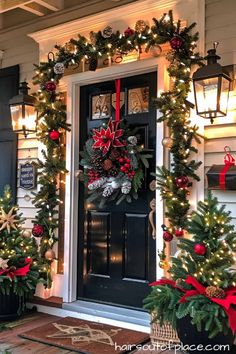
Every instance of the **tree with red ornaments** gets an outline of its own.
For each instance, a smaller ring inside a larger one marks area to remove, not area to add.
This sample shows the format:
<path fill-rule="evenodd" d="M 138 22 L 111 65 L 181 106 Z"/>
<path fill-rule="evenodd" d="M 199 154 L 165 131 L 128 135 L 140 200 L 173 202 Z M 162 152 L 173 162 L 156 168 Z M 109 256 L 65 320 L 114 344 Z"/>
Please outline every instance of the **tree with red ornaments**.
<path fill-rule="evenodd" d="M 163 278 L 151 284 L 153 289 L 150 294 L 145 300 L 145 307 L 151 312 L 157 313 L 157 317 L 161 324 L 168 321 L 175 328 L 178 321 L 186 317 L 190 317 L 192 325 L 196 326 L 198 331 L 206 331 L 210 339 L 221 333 L 227 335 L 231 333 L 236 334 L 236 268 L 235 264 L 236 256 L 236 234 L 234 230 L 234 226 L 230 224 L 231 219 L 230 212 L 225 211 L 225 206 L 221 206 L 216 198 L 209 192 L 208 197 L 203 201 L 198 203 L 197 211 L 192 214 L 191 219 L 186 225 L 186 229 L 191 237 L 187 238 L 179 237 L 178 242 L 178 251 L 175 257 L 172 257 L 169 272 L 171 279 L 167 279 Z M 163 235 L 165 241 L 171 241 L 171 235 L 166 228 Z"/>
<path fill-rule="evenodd" d="M 4 303 L 1 296 L 16 295 L 19 299 L 19 303 L 18 314 L 24 309 L 25 300 L 29 295 L 33 295 L 38 282 L 43 282 L 43 280 L 40 276 L 40 263 L 37 243 L 35 239 L 28 230 L 24 230 L 23 227 L 24 220 L 18 212 L 18 207 L 12 203 L 12 196 L 9 186 L 5 186 L 4 194 L 0 201 L 0 299 L 2 305 Z"/>

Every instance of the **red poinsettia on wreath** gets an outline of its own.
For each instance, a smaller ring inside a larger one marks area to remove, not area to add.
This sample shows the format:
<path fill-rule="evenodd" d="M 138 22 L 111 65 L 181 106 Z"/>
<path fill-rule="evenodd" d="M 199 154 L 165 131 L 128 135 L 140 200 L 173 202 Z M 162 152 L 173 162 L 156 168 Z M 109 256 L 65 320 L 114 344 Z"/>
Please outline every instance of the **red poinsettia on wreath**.
<path fill-rule="evenodd" d="M 93 145 L 94 150 L 95 149 L 101 149 L 104 155 L 108 152 L 111 146 L 116 147 L 121 147 L 125 146 L 124 142 L 122 142 L 119 140 L 123 135 L 123 129 L 118 129 L 119 122 L 115 122 L 111 120 L 110 120 L 106 130 L 103 126 L 98 130 L 94 129 L 93 131 L 94 135 L 92 137 L 95 142 Z"/>

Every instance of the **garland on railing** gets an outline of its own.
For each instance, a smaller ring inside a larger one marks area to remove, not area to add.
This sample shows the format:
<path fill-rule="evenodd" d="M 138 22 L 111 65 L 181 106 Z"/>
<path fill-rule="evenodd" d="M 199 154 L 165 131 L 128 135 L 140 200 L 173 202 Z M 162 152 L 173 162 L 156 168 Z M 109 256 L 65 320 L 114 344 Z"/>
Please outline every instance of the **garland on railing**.
<path fill-rule="evenodd" d="M 57 240 L 54 232 L 58 225 L 58 207 L 61 202 L 58 196 L 58 180 L 61 173 L 66 173 L 65 162 L 62 156 L 62 147 L 63 136 L 70 128 L 66 121 L 66 108 L 59 93 L 56 93 L 57 87 L 65 69 L 72 65 L 79 65 L 83 59 L 89 63 L 89 70 L 96 70 L 98 63 L 98 59 L 104 57 L 110 59 L 115 55 L 121 58 L 133 50 L 150 52 L 154 54 L 160 50 L 159 44 L 169 43 L 171 48 L 167 58 L 171 64 L 168 69 L 170 77 L 174 80 L 173 88 L 168 92 L 163 93 L 156 101 L 157 106 L 164 116 L 158 121 L 166 121 L 170 131 L 170 136 L 163 141 L 164 146 L 169 146 L 173 157 L 172 170 L 162 168 L 158 170 L 157 185 L 163 198 L 166 202 L 167 211 L 166 215 L 169 220 L 169 227 L 164 227 L 164 239 L 169 242 L 173 237 L 173 233 L 177 236 L 182 236 L 186 221 L 186 216 L 189 209 L 189 203 L 187 197 L 189 193 L 188 188 L 191 184 L 189 178 L 199 180 L 195 172 L 200 164 L 193 160 L 189 161 L 190 154 L 197 151 L 192 145 L 192 139 L 198 140 L 196 126 L 191 127 L 189 119 L 189 108 L 186 99 L 190 89 L 190 71 L 192 66 L 200 61 L 199 55 L 195 51 L 198 34 L 189 34 L 196 24 L 188 26 L 182 29 L 180 20 L 174 24 L 172 10 L 168 14 L 164 14 L 160 20 L 154 19 L 151 28 L 143 19 L 136 22 L 135 29 L 127 28 L 122 34 L 118 31 L 114 33 L 111 27 L 107 26 L 103 31 L 90 33 L 90 40 L 80 35 L 76 39 L 72 39 L 64 46 L 56 46 L 57 52 L 47 61 L 36 65 L 34 83 L 39 85 L 37 110 L 39 114 L 38 138 L 45 146 L 43 153 L 44 160 L 38 163 L 40 174 L 39 180 L 40 190 L 35 197 L 34 203 L 38 210 L 32 235 L 41 237 L 41 256 L 45 258 L 45 271 L 48 276 L 48 285 L 50 285 L 50 263 L 55 256 L 51 248 Z"/>

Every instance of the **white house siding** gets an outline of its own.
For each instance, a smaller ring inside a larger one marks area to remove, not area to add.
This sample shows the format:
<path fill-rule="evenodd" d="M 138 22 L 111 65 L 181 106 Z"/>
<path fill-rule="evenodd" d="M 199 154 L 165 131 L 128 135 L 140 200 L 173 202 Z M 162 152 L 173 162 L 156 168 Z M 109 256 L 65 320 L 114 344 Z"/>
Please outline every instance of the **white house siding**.
<path fill-rule="evenodd" d="M 7 14 L 7 28 L 0 30 L 0 49 L 4 51 L 2 63 L 2 68 L 20 64 L 20 81 L 27 81 L 32 90 L 36 90 L 32 83 L 32 78 L 34 74 L 34 69 L 33 64 L 39 62 L 39 46 L 33 39 L 28 36 L 29 33 L 40 30 L 95 13 L 117 6 L 118 3 L 112 2 L 110 1 L 94 0 L 92 1 L 80 1 L 78 6 L 71 10 L 67 9 L 66 11 L 53 14 L 42 18 L 38 17 L 23 25 L 15 25 L 16 21 L 16 15 L 14 11 Z M 26 140 L 23 136 L 19 136 L 18 149 L 18 165 L 27 161 L 32 161 L 38 158 L 38 143 L 36 137 L 30 134 Z M 26 219 L 25 226 L 27 229 L 32 227 L 32 220 L 35 216 L 35 209 L 32 204 L 32 200 L 27 200 L 26 195 L 31 195 L 31 193 L 22 189 L 18 188 L 17 193 L 17 201 L 21 211 Z M 29 15 L 22 10 L 21 16 L 25 16 L 28 21 L 30 19 Z M 132 2 L 134 0 L 123 0 L 118 4 L 124 4 Z M 13 24 L 12 28 L 9 24 Z"/>
<path fill-rule="evenodd" d="M 205 25 L 206 31 L 206 50 L 212 47 L 212 43 L 215 41 L 221 42 L 218 47 L 218 52 L 221 57 L 221 65 L 227 65 L 236 64 L 236 0 L 206 0 L 206 21 Z M 204 145 L 205 153 L 205 173 L 211 165 L 216 164 L 220 165 L 224 163 L 224 147 L 227 145 L 231 147 L 232 155 L 236 156 L 236 93 L 235 89 L 230 94 L 228 116 L 217 120 L 216 119 L 214 124 L 205 126 L 205 134 L 207 138 Z M 233 222 L 236 227 L 236 191 L 214 191 L 214 193 L 218 198 L 221 203 L 226 205 L 227 209 L 232 212 Z M 205 179 L 205 186 L 207 189 L 207 183 Z"/>

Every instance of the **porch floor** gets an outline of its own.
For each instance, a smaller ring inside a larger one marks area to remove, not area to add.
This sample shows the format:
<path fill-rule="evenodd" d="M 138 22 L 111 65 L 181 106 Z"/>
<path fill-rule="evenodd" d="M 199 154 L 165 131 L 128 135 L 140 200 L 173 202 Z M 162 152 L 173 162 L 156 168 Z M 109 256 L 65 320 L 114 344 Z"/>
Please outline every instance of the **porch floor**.
<path fill-rule="evenodd" d="M 36 342 L 19 337 L 20 334 L 26 331 L 46 324 L 60 318 L 60 317 L 45 314 L 41 313 L 26 314 L 25 318 L 30 317 L 30 321 L 22 324 L 12 329 L 6 330 L 0 332 L 0 354 L 38 354 L 42 353 L 53 354 L 78 354 L 78 353 L 64 349 L 62 349 L 44 344 Z M 167 354 L 174 354 L 174 351 L 162 351 L 157 350 L 153 351 L 143 350 L 136 350 L 131 353 L 148 354 L 160 353 Z"/>

